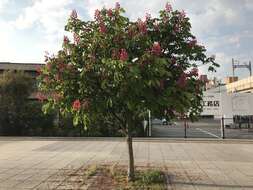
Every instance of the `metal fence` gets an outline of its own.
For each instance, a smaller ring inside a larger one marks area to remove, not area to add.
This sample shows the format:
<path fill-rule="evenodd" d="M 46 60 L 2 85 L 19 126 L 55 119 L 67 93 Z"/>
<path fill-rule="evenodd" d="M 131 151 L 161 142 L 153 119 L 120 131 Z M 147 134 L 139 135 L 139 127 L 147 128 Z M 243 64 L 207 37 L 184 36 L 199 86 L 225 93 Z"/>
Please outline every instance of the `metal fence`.
<path fill-rule="evenodd" d="M 221 126 L 223 133 L 223 138 L 227 138 L 242 139 L 253 139 L 253 117 L 251 116 L 235 116 L 232 118 L 226 118 L 222 117 L 221 120 Z"/>
<path fill-rule="evenodd" d="M 158 137 L 181 138 L 209 138 L 226 139 L 224 138 L 231 139 L 253 139 L 253 117 L 249 116 L 248 117 L 244 116 L 236 116 L 232 118 L 225 118 L 223 117 L 215 119 L 213 118 L 203 118 L 196 122 L 191 122 L 187 120 L 178 120 L 171 122 L 167 123 L 157 122 L 152 121 L 152 137 Z"/>

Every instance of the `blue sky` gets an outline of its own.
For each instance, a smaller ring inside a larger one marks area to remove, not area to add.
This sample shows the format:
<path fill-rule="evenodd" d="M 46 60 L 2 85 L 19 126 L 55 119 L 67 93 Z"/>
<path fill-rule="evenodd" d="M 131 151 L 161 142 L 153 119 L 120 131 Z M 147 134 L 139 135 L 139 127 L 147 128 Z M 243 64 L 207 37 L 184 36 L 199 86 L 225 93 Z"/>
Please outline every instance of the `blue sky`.
<path fill-rule="evenodd" d="M 72 9 L 76 9 L 80 17 L 85 20 L 92 19 L 94 10 L 103 6 L 110 7 L 114 6 L 116 1 L 112 0 L 0 0 L 0 61 L 21 62 L 43 62 L 45 50 L 51 53 L 56 52 L 61 47 L 61 43 L 64 33 L 64 26 L 69 15 Z M 202 0 L 172 0 L 170 1 L 174 9 L 185 10 L 192 23 L 192 31 L 197 37 L 199 42 L 207 47 L 209 55 L 215 54 L 217 61 L 221 66 L 213 76 L 217 76 L 221 78 L 232 74 L 231 61 L 232 58 L 238 59 L 242 62 L 252 60 L 253 54 L 253 0 L 210 0 L 206 1 Z M 120 4 L 126 9 L 126 14 L 133 20 L 144 17 L 145 13 L 151 13 L 152 16 L 156 16 L 159 10 L 163 8 L 168 0 L 119 0 Z M 235 71 L 239 76 L 244 77 L 249 75 L 247 70 Z M 204 72 L 204 67 L 201 72 Z"/>

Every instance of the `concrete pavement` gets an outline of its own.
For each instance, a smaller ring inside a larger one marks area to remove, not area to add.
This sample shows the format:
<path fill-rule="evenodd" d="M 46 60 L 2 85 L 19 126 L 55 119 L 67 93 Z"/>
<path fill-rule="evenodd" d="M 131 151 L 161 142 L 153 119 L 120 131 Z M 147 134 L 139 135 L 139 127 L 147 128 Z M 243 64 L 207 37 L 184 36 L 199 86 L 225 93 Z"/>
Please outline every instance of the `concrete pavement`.
<path fill-rule="evenodd" d="M 76 140 L 29 138 L 0 138 L 0 190 L 17 189 L 74 189 L 63 184 L 66 179 L 63 174 L 75 171 L 79 168 L 91 164 L 111 163 L 118 164 L 127 164 L 127 151 L 125 142 L 119 139 L 114 140 L 110 139 L 90 140 Z M 167 171 L 170 177 L 171 189 L 229 189 L 253 189 L 253 143 L 249 141 L 247 142 L 227 141 L 223 143 L 219 141 L 187 141 L 173 140 L 152 142 L 148 140 L 134 142 L 135 164 L 139 166 L 158 166 Z"/>

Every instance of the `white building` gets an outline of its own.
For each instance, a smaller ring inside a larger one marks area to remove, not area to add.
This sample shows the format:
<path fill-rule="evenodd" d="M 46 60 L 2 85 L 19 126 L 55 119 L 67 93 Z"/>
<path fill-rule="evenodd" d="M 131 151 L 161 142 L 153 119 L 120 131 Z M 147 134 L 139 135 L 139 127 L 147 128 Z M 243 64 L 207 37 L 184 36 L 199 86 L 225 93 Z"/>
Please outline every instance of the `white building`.
<path fill-rule="evenodd" d="M 224 85 L 209 89 L 204 92 L 203 103 L 203 109 L 202 116 L 207 116 L 215 118 L 219 118 L 223 117 L 228 119 L 224 120 L 228 123 L 233 123 L 233 116 L 253 116 L 253 77 L 248 78 Z"/>

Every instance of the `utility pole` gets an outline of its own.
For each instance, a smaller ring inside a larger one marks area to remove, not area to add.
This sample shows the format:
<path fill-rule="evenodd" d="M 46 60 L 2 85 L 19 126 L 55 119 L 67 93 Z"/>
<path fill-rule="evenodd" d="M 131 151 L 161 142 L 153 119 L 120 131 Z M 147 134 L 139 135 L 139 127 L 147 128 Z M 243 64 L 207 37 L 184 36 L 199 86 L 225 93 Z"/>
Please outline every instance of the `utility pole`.
<path fill-rule="evenodd" d="M 234 60 L 236 59 L 232 58 L 232 65 L 233 73 L 233 77 L 235 77 L 235 69 L 245 68 L 249 70 L 250 76 L 252 76 L 252 72 L 251 61 L 247 62 L 249 63 L 245 62 L 241 64 L 240 64 L 239 60 Z"/>

